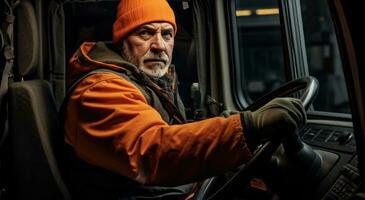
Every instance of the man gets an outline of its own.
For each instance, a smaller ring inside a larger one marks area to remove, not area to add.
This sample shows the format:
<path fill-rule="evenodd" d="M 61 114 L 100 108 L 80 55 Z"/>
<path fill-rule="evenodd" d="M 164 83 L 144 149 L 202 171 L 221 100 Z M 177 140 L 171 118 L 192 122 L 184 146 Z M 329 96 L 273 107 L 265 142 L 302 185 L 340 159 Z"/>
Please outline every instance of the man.
<path fill-rule="evenodd" d="M 113 44 L 101 42 L 95 43 L 84 43 L 71 59 L 66 83 L 74 88 L 68 101 L 64 126 L 66 143 L 68 144 L 68 180 L 72 193 L 78 198 L 100 198 L 107 199 L 149 197 L 186 198 L 194 187 L 190 184 L 235 168 L 249 160 L 255 147 L 261 140 L 273 137 L 275 133 L 292 133 L 297 128 L 305 123 L 306 115 L 300 100 L 289 98 L 274 100 L 255 112 L 245 112 L 224 118 L 218 117 L 191 123 L 185 123 L 184 109 L 177 91 L 175 73 L 171 64 L 174 39 L 177 29 L 174 13 L 165 0 L 121 0 L 117 9 L 117 15 L 113 30 Z"/>

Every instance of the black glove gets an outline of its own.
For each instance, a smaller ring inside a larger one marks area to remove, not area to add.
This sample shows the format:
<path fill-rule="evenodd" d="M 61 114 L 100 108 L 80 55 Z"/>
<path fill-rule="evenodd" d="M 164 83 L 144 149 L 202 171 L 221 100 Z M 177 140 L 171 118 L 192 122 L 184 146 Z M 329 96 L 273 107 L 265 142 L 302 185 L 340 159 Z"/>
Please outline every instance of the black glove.
<path fill-rule="evenodd" d="M 299 128 L 305 124 L 306 120 L 306 113 L 301 101 L 301 100 L 294 98 L 277 98 L 272 100 L 257 110 L 252 112 L 248 111 L 241 112 L 241 122 L 244 129 L 245 136 L 247 143 L 250 147 L 251 150 L 255 149 L 257 145 L 274 137 L 284 137 L 294 133 Z"/>

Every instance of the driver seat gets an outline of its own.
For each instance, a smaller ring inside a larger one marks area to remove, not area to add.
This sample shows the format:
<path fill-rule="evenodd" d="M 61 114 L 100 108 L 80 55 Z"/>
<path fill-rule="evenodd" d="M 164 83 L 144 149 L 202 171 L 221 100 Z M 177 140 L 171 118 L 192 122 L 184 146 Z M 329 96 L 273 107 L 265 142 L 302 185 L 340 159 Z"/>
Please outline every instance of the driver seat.
<path fill-rule="evenodd" d="M 7 137 L 9 178 L 9 193 L 10 199 L 70 199 L 70 196 L 61 176 L 56 157 L 63 142 L 63 136 L 59 129 L 57 108 L 50 84 L 47 81 L 39 79 L 40 63 L 39 37 L 36 18 L 33 6 L 29 1 L 22 1 L 17 7 L 15 13 L 17 30 L 14 35 L 16 40 L 15 54 L 17 61 L 14 70 L 21 81 L 9 84 L 8 100 L 9 104 L 9 137 Z"/>
<path fill-rule="evenodd" d="M 14 83 L 9 86 L 9 118 L 10 132 L 9 137 L 10 141 L 11 177 L 10 193 L 17 197 L 13 199 L 70 199 L 68 192 L 62 178 L 55 155 L 59 153 L 55 150 L 60 149 L 63 136 L 58 129 L 57 110 L 53 94 L 49 83 L 43 80 L 33 80 Z"/>

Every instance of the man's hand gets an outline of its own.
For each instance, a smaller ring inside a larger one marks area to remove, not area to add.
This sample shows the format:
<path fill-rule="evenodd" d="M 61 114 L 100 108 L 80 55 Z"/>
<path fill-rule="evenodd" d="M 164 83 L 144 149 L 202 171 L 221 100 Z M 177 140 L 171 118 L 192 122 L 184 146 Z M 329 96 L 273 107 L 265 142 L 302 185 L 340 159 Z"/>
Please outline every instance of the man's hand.
<path fill-rule="evenodd" d="M 241 113 L 241 120 L 244 130 L 247 141 L 249 145 L 255 148 L 260 142 L 266 141 L 274 137 L 281 137 L 289 135 L 294 133 L 296 129 L 304 125 L 306 121 L 306 113 L 301 101 L 301 100 L 294 98 L 278 98 L 274 99 L 257 110 L 252 112 L 250 111 L 245 111 Z"/>

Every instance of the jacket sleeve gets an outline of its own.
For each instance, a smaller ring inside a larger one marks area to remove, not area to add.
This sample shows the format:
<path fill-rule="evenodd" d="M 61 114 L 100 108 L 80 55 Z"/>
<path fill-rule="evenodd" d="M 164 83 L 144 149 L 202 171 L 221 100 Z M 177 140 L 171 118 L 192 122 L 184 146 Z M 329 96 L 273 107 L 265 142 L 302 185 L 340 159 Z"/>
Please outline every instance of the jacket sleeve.
<path fill-rule="evenodd" d="M 80 157 L 90 163 L 113 171 L 138 181 L 144 184 L 173 186 L 197 181 L 223 172 L 227 170 L 232 169 L 245 162 L 250 158 L 251 154 L 245 142 L 239 115 L 234 115 L 227 118 L 218 117 L 181 125 L 169 125 L 163 121 L 158 112 L 147 103 L 142 93 L 131 83 L 118 77 L 105 80 L 90 85 L 80 86 L 79 91 L 71 99 L 76 107 L 76 111 L 68 110 L 78 115 L 72 123 L 78 128 L 76 132 L 69 141 Z"/>

